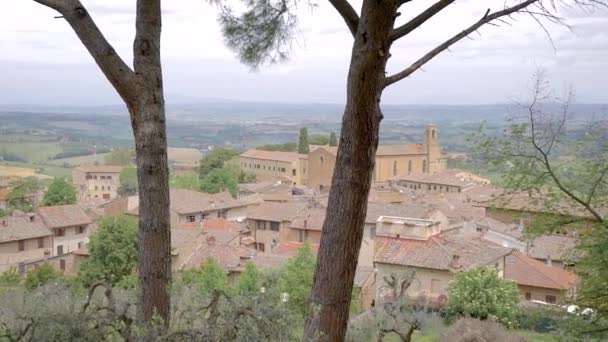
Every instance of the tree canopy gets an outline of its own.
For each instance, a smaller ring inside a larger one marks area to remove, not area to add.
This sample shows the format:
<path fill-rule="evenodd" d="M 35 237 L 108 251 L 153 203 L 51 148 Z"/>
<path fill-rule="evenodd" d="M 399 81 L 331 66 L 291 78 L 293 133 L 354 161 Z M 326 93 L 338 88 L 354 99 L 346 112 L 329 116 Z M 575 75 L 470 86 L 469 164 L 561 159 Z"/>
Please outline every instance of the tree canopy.
<path fill-rule="evenodd" d="M 281 291 L 289 294 L 289 305 L 293 312 L 304 316 L 308 307 L 308 302 L 311 291 L 316 260 L 311 247 L 310 243 L 306 242 L 299 249 L 288 261 L 283 268 L 281 274 L 279 284 Z"/>
<path fill-rule="evenodd" d="M 306 127 L 304 127 L 300 129 L 298 144 L 298 148 L 297 152 L 301 154 L 307 154 L 309 153 L 309 149 L 308 132 Z"/>
<path fill-rule="evenodd" d="M 200 181 L 200 187 L 201 191 L 212 194 L 227 191 L 235 198 L 238 191 L 238 174 L 233 170 L 229 168 L 221 168 L 219 169 L 215 169 L 206 174 L 204 178 Z"/>
<path fill-rule="evenodd" d="M 137 193 L 138 186 L 137 173 L 137 169 L 132 166 L 128 166 L 123 168 L 119 176 L 120 182 L 119 188 L 117 190 L 118 194 L 122 196 L 126 196 L 131 195 Z"/>
<path fill-rule="evenodd" d="M 328 143 L 330 147 L 331 146 L 337 146 L 337 138 L 336 133 L 332 131 L 330 134 Z"/>
<path fill-rule="evenodd" d="M 182 274 L 182 279 L 185 284 L 196 287 L 204 293 L 208 294 L 215 290 L 226 290 L 228 287 L 228 278 L 226 273 L 215 259 L 209 258 L 202 263 L 199 268 L 186 271 Z"/>
<path fill-rule="evenodd" d="M 216 148 L 211 151 L 206 155 L 205 155 L 201 161 L 198 169 L 199 175 L 199 179 L 204 179 L 204 177 L 212 171 L 216 169 L 220 169 L 224 167 L 226 162 L 240 155 L 239 151 L 234 149 Z"/>
<path fill-rule="evenodd" d="M 54 269 L 50 264 L 45 262 L 43 264 L 27 273 L 24 284 L 27 289 L 32 289 L 48 284 L 48 283 L 62 279 L 62 274 Z"/>
<path fill-rule="evenodd" d="M 245 265 L 245 269 L 239 276 L 238 281 L 236 285 L 236 289 L 237 293 L 241 295 L 250 296 L 260 292 L 261 283 L 260 274 L 258 270 L 254 264 L 249 260 Z"/>
<path fill-rule="evenodd" d="M 69 205 L 77 203 L 77 197 L 75 189 L 72 185 L 67 179 L 63 178 L 55 178 L 50 185 L 48 189 L 43 198 L 42 205 L 47 206 Z"/>
<path fill-rule="evenodd" d="M 83 283 L 89 285 L 97 281 L 104 281 L 110 284 L 116 284 L 133 273 L 137 262 L 138 248 L 138 228 L 136 219 L 126 216 L 118 216 L 114 217 L 105 217 L 100 220 L 98 229 L 90 238 L 90 242 L 88 246 L 90 256 L 81 263 L 79 271 L 79 277 Z"/>
<path fill-rule="evenodd" d="M 519 306 L 519 291 L 516 283 L 501 278 L 495 269 L 489 268 L 480 268 L 478 269 L 456 273 L 448 288 L 448 295 L 447 312 L 449 316 L 454 317 L 465 316 L 485 320 L 493 316 L 497 318 L 500 322 L 508 326 L 515 326 L 520 311 Z"/>
<path fill-rule="evenodd" d="M 22 178 L 11 184 L 11 191 L 8 196 L 9 202 L 9 211 L 16 209 L 25 212 L 31 212 L 34 208 L 34 203 L 30 196 L 35 195 L 36 192 L 43 188 L 43 186 L 39 179 L 35 177 L 25 177 L 27 178 Z"/>

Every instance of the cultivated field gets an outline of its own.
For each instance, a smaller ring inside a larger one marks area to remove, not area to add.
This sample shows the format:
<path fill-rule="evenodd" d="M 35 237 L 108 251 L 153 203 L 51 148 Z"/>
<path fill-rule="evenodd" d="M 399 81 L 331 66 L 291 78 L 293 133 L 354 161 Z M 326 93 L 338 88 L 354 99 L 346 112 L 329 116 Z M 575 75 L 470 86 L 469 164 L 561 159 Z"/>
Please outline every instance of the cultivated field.
<path fill-rule="evenodd" d="M 62 166 L 65 164 L 69 165 L 73 167 L 81 165 L 88 165 L 93 164 L 96 162 L 99 164 L 104 164 L 105 158 L 109 153 L 99 153 L 101 154 L 83 156 L 57 159 L 49 161 L 48 164 Z"/>
<path fill-rule="evenodd" d="M 184 164 L 197 164 L 202 158 L 202 154 L 199 150 L 192 148 L 186 148 L 168 147 L 168 159 L 177 163 Z"/>
<path fill-rule="evenodd" d="M 23 177 L 21 178 L 33 176 L 42 179 L 48 179 L 53 177 L 42 174 L 37 174 L 34 169 L 30 168 L 16 167 L 12 166 L 0 165 L 0 176 L 9 177 L 7 176 Z"/>

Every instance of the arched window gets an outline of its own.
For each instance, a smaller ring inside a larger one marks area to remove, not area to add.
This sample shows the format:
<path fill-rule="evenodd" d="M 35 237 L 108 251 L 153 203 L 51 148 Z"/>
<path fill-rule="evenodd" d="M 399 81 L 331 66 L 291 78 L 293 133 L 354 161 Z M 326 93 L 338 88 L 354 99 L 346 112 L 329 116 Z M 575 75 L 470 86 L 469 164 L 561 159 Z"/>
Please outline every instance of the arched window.
<path fill-rule="evenodd" d="M 397 161 L 394 161 L 393 164 L 393 176 L 397 176 L 398 169 L 397 168 Z"/>
<path fill-rule="evenodd" d="M 408 162 L 408 174 L 411 174 L 412 172 L 412 162 L 410 159 Z"/>
<path fill-rule="evenodd" d="M 425 173 L 427 172 L 427 164 L 426 160 L 423 160 L 422 172 Z"/>
<path fill-rule="evenodd" d="M 435 139 L 435 131 L 433 128 L 432 133 L 432 138 Z"/>

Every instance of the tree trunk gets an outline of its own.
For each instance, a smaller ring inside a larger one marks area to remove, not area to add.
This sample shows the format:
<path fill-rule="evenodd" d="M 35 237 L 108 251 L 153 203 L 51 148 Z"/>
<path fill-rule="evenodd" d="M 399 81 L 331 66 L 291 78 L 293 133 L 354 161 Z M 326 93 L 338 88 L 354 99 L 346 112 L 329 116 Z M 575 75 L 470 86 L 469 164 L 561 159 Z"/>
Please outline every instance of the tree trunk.
<path fill-rule="evenodd" d="M 365 0 L 363 5 L 352 52 L 347 88 L 347 98 L 336 162 L 329 198 L 326 219 L 324 223 L 311 298 L 311 304 L 305 326 L 304 340 L 343 341 L 347 327 L 351 294 L 364 228 L 369 193 L 379 135 L 379 126 L 382 116 L 379 106 L 385 78 L 385 70 L 390 44 L 389 36 L 394 24 L 396 5 L 395 0 Z"/>

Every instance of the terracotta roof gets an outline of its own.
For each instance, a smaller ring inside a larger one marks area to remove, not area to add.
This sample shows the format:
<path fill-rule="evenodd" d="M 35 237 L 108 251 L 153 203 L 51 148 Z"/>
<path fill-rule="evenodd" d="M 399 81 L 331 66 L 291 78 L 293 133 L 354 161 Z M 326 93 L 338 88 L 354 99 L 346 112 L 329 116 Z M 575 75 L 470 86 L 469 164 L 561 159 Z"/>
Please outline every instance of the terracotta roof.
<path fill-rule="evenodd" d="M 326 215 L 326 208 L 307 208 L 297 216 L 291 223 L 290 227 L 296 229 L 310 230 L 314 230 L 321 231 L 323 226 Z"/>
<path fill-rule="evenodd" d="M 179 249 L 184 245 L 193 242 L 198 237 L 203 234 L 203 229 L 180 229 L 173 228 L 171 231 L 171 249 Z"/>
<path fill-rule="evenodd" d="M 489 208 L 494 208 L 530 212 L 556 214 L 579 217 L 592 217 L 588 211 L 579 204 L 568 198 L 563 199 L 558 201 L 542 194 L 514 193 L 504 193 L 498 194 L 486 202 L 482 202 L 479 206 Z M 602 207 L 595 209 L 601 214 L 608 213 L 608 207 Z"/>
<path fill-rule="evenodd" d="M 432 237 L 427 240 L 416 240 L 376 236 L 374 262 L 408 266 L 444 270 L 456 271 L 489 264 L 510 253 L 512 249 L 502 247 L 483 240 L 478 236 L 460 236 L 443 234 Z M 456 264 L 454 260 L 455 255 L 459 256 Z"/>
<path fill-rule="evenodd" d="M 74 169 L 85 172 L 108 173 L 119 173 L 121 172 L 123 168 L 122 166 L 108 165 L 81 165 L 77 167 Z"/>
<path fill-rule="evenodd" d="M 478 219 L 474 221 L 477 227 L 483 228 L 487 230 L 491 230 L 517 239 L 521 239 L 523 235 L 523 229 L 517 225 L 511 224 L 507 224 L 497 220 L 490 217 L 484 217 Z"/>
<path fill-rule="evenodd" d="M 44 224 L 40 216 L 35 214 L 25 215 L 0 217 L 0 242 L 16 241 L 21 240 L 49 236 L 53 234 Z"/>
<path fill-rule="evenodd" d="M 10 195 L 11 191 L 10 189 L 1 189 L 0 192 L 0 200 L 8 200 Z"/>
<path fill-rule="evenodd" d="M 317 151 L 315 150 L 322 149 L 335 156 L 337 156 L 337 152 L 338 148 L 337 146 L 319 145 L 310 145 L 310 152 Z"/>
<path fill-rule="evenodd" d="M 506 257 L 505 272 L 505 278 L 513 280 L 522 285 L 562 290 L 569 289 L 575 285 L 577 280 L 576 275 L 561 268 L 547 265 L 543 263 L 518 252 L 515 252 Z"/>
<path fill-rule="evenodd" d="M 181 215 L 218 210 L 223 209 L 242 207 L 246 205 L 246 203 L 242 203 L 234 199 L 229 193 L 225 192 L 213 194 L 204 193 L 186 189 L 170 189 L 170 206 L 171 210 Z M 138 206 L 126 212 L 133 215 L 138 215 L 139 209 Z"/>
<path fill-rule="evenodd" d="M 45 223 L 49 228 L 56 228 L 81 225 L 87 225 L 92 223 L 91 218 L 77 205 L 64 205 L 60 206 L 54 206 L 40 207 L 36 210 Z"/>
<path fill-rule="evenodd" d="M 575 249 L 577 242 L 577 238 L 560 235 L 543 235 L 533 239 L 529 244 L 528 255 L 537 259 L 544 259 L 548 256 L 557 261 L 564 261 L 576 258 Z"/>
<path fill-rule="evenodd" d="M 188 268 L 193 268 L 198 267 L 209 258 L 213 258 L 215 260 L 227 271 L 232 271 L 237 270 L 241 267 L 256 253 L 255 251 L 244 247 L 221 244 L 210 241 L 202 243 L 184 264 L 183 267 Z"/>
<path fill-rule="evenodd" d="M 396 204 L 374 203 L 368 203 L 366 219 L 366 223 L 376 223 L 376 222 L 380 216 L 388 216 L 412 218 L 428 219 L 434 210 L 432 207 L 426 205 L 406 204 Z"/>
<path fill-rule="evenodd" d="M 489 180 L 481 181 L 477 181 L 480 177 L 469 172 L 457 169 L 448 169 L 439 173 L 431 174 L 415 174 L 402 176 L 395 178 L 395 181 L 404 181 L 428 184 L 433 184 L 453 186 L 458 186 L 464 188 L 471 187 L 480 184 L 484 184 L 489 183 Z"/>
<path fill-rule="evenodd" d="M 281 255 L 287 257 L 289 257 L 296 253 L 305 243 L 299 242 L 283 242 L 278 245 L 272 250 L 273 254 L 277 255 Z M 315 255 L 318 254 L 319 244 L 310 244 L 312 250 Z"/>
<path fill-rule="evenodd" d="M 284 256 L 279 255 L 275 255 L 261 254 L 261 253 L 253 256 L 248 260 L 244 260 L 244 262 L 251 261 L 259 269 L 273 269 L 278 268 L 282 266 L 287 262 L 289 258 Z"/>
<path fill-rule="evenodd" d="M 409 155 L 426 154 L 425 146 L 421 144 L 408 144 L 404 145 L 379 145 L 376 154 L 378 156 L 388 156 L 405 155 Z"/>
<path fill-rule="evenodd" d="M 243 158 L 250 158 L 264 160 L 268 160 L 284 162 L 295 162 L 301 159 L 306 159 L 309 157 L 305 154 L 301 154 L 294 152 L 270 151 L 258 150 L 252 149 L 245 152 L 240 155 Z"/>
<path fill-rule="evenodd" d="M 285 221 L 292 221 L 305 207 L 307 203 L 292 201 L 286 202 L 264 202 L 256 207 L 248 209 L 247 218 L 259 220 L 280 222 Z"/>

